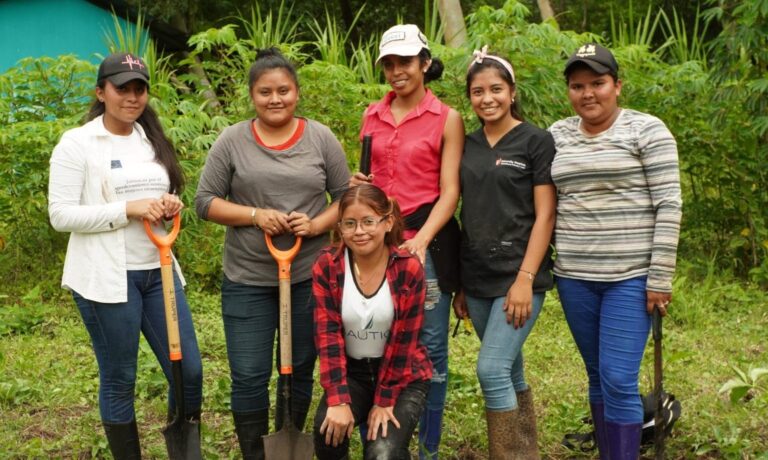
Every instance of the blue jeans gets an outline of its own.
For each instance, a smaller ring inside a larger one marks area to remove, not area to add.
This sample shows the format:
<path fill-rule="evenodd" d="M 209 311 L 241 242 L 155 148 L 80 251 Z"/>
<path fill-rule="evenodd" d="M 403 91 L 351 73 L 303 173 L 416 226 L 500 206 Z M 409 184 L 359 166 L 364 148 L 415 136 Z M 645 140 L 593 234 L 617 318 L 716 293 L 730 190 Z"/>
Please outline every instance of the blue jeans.
<path fill-rule="evenodd" d="M 651 326 L 651 319 L 646 310 L 646 276 L 616 282 L 598 282 L 556 277 L 557 287 L 568 324 L 585 364 L 589 380 L 589 399 L 591 403 L 603 403 L 605 407 L 605 420 L 621 424 L 643 423 L 643 408 L 638 387 L 639 370 Z"/>
<path fill-rule="evenodd" d="M 99 405 L 102 422 L 116 424 L 128 423 L 135 418 L 134 400 L 140 332 L 144 335 L 169 382 L 169 411 L 176 410 L 172 389 L 172 380 L 160 268 L 149 270 L 131 270 L 126 272 L 128 287 L 127 303 L 101 303 L 89 300 L 74 291 L 73 296 L 91 338 L 99 369 Z M 202 364 L 189 307 L 178 276 L 174 272 L 174 281 L 183 359 L 182 363 L 185 409 L 187 413 L 200 411 L 202 398 Z"/>
<path fill-rule="evenodd" d="M 518 407 L 516 393 L 528 389 L 525 379 L 522 348 L 540 313 L 545 297 L 545 293 L 534 293 L 532 300 L 532 316 L 521 328 L 516 329 L 506 321 L 506 313 L 503 308 L 505 297 L 485 298 L 466 296 L 466 301 L 470 317 L 482 344 L 477 363 L 477 374 L 484 396 L 487 410 L 504 411 L 513 410 Z"/>
<path fill-rule="evenodd" d="M 444 407 L 446 396 L 448 368 L 448 336 L 450 313 L 451 293 L 442 292 L 438 286 L 437 278 L 432 260 L 428 251 L 425 263 L 425 277 L 427 285 L 424 320 L 419 339 L 426 348 L 433 367 L 433 375 L 429 392 L 427 398 L 427 409 L 440 410 Z"/>
<path fill-rule="evenodd" d="M 277 286 L 254 286 L 234 282 L 224 276 L 222 284 L 222 310 L 225 335 L 232 382 L 231 405 L 232 412 L 247 413 L 269 409 L 268 387 L 272 372 L 273 352 L 275 362 L 279 369 L 279 346 L 275 349 L 275 341 L 279 328 L 279 290 Z M 300 413 L 305 417 L 311 401 L 314 365 L 316 357 L 313 330 L 313 302 L 311 292 L 312 280 L 305 280 L 291 285 L 292 353 L 293 369 L 291 402 L 293 414 Z M 281 376 L 278 386 L 278 396 L 285 381 Z"/>

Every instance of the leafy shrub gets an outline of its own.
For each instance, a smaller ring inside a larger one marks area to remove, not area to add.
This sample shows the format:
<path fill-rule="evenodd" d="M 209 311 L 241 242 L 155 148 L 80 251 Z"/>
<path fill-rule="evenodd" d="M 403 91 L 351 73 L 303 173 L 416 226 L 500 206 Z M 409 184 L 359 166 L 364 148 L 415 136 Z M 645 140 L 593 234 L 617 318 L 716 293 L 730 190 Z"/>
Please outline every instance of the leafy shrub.
<path fill-rule="evenodd" d="M 716 268 L 750 276 L 754 282 L 768 284 L 768 220 L 764 211 L 768 206 L 768 158 L 764 110 L 765 77 L 755 68 L 765 62 L 765 52 L 754 39 L 765 27 L 767 16 L 754 6 L 730 8 L 720 4 L 707 13 L 730 22 L 708 54 L 729 64 L 726 68 L 710 71 L 705 62 L 683 59 L 707 54 L 675 52 L 683 32 L 668 25 L 654 29 L 667 34 L 666 49 L 648 49 L 648 30 L 624 34 L 611 46 L 620 63 L 624 84 L 620 104 L 656 115 L 667 123 L 678 141 L 684 197 L 684 218 L 680 248 L 681 257 L 707 266 L 714 259 Z M 321 59 L 322 34 L 340 35 L 342 31 L 322 30 L 323 24 L 294 19 L 293 10 L 282 8 L 276 14 L 254 11 L 252 15 L 190 37 L 191 52 L 175 63 L 156 55 L 153 46 L 146 46 L 145 57 L 157 70 L 153 76 L 151 102 L 178 151 L 189 183 L 182 200 L 190 206 L 208 149 L 224 127 L 253 116 L 247 88 L 247 74 L 257 48 L 275 44 L 298 66 L 301 88 L 299 113 L 329 125 L 344 146 L 351 169 L 356 169 L 359 156 L 358 128 L 364 108 L 387 92 L 378 69 L 372 69 L 376 36 L 346 48 L 335 42 L 333 63 Z M 54 233 L 47 223 L 45 188 L 49 155 L 61 132 L 80 123 L 92 93 L 94 66 L 70 57 L 25 60 L 0 77 L 0 114 L 6 127 L 0 134 L 0 211 L 5 218 L 0 223 L 0 273 L 16 293 L 26 291 L 31 280 L 57 279 L 67 235 Z M 472 50 L 488 43 L 491 51 L 509 58 L 516 70 L 518 95 L 525 119 L 543 128 L 571 113 L 561 69 L 568 55 L 581 44 L 601 37 L 558 30 L 554 22 L 532 23 L 529 9 L 517 0 L 507 0 L 501 8 L 480 7 L 468 16 L 468 46 L 454 50 L 432 42 L 432 54 L 444 60 L 444 77 L 429 86 L 444 101 L 461 112 L 469 131 L 479 126 L 464 94 L 465 74 Z M 219 285 L 224 227 L 200 221 L 188 209 L 183 216 L 184 230 L 175 248 L 191 281 L 202 288 Z M 751 55 L 734 51 L 742 37 Z M 42 263 L 32 255 L 46 255 L 49 259 Z M 299 41 L 314 34 L 316 43 Z M 268 43 L 281 38 L 289 43 Z"/>
<path fill-rule="evenodd" d="M 23 296 L 19 302 L 7 304 L 2 308 L 0 308 L 0 336 L 11 334 L 25 334 L 33 331 L 40 325 L 45 322 L 51 311 L 50 305 L 43 301 L 40 295 L 40 285 L 38 285 Z"/>

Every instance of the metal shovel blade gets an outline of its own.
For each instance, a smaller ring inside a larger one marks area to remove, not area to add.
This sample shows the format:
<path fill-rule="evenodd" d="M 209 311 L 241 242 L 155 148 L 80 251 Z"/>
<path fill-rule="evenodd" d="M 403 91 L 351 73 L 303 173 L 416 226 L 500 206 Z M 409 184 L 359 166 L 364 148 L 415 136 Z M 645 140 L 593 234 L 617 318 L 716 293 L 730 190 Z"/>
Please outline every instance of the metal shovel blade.
<path fill-rule="evenodd" d="M 174 460 L 198 460 L 202 459 L 200 444 L 200 423 L 197 421 L 186 420 L 178 418 L 165 427 L 162 432 L 165 439 L 169 459 Z"/>
<path fill-rule="evenodd" d="M 286 421 L 282 429 L 275 433 L 263 437 L 266 460 L 312 460 L 314 451 L 312 435 L 298 431 L 292 423 Z"/>

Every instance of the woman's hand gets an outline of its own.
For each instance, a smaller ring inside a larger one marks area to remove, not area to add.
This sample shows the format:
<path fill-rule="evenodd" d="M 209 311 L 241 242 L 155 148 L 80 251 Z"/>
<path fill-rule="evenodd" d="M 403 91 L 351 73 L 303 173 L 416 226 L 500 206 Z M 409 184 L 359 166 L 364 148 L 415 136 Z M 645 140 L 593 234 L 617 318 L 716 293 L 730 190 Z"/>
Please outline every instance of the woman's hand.
<path fill-rule="evenodd" d="M 367 421 L 368 428 L 367 439 L 370 441 L 376 440 L 376 438 L 380 427 L 382 431 L 381 437 L 384 438 L 387 436 L 387 430 L 388 422 L 391 421 L 395 427 L 400 428 L 400 425 L 393 412 L 394 407 L 382 407 L 374 405 L 369 413 Z"/>
<path fill-rule="evenodd" d="M 273 236 L 293 232 L 288 221 L 288 215 L 279 211 L 272 209 L 265 209 L 259 208 L 256 212 L 254 219 L 257 225 L 268 235 Z"/>
<path fill-rule="evenodd" d="M 138 200 L 128 201 L 126 203 L 126 215 L 129 219 L 132 218 L 141 220 L 144 219 L 148 220 L 150 223 L 154 223 L 162 218 L 165 213 L 165 208 L 162 199 L 147 198 Z"/>
<path fill-rule="evenodd" d="M 311 218 L 306 214 L 293 211 L 287 217 L 287 221 L 291 228 L 291 232 L 298 236 L 305 237 L 311 237 L 316 235 Z"/>
<path fill-rule="evenodd" d="M 512 324 L 515 329 L 522 327 L 532 314 L 532 299 L 533 295 L 532 291 L 533 281 L 528 279 L 526 274 L 521 272 L 507 292 L 503 308 L 506 313 L 506 319 L 508 324 Z"/>
<path fill-rule="evenodd" d="M 350 407 L 346 404 L 327 407 L 326 416 L 320 428 L 320 434 L 325 434 L 325 441 L 326 445 L 331 445 L 335 447 L 342 443 L 345 437 L 350 437 L 354 428 L 354 417 Z"/>
<path fill-rule="evenodd" d="M 352 176 L 350 177 L 349 186 L 351 188 L 360 185 L 364 183 L 372 183 L 373 178 L 373 174 L 365 175 L 361 172 L 357 172 Z"/>
<path fill-rule="evenodd" d="M 464 319 L 468 317 L 468 310 L 464 291 L 461 288 L 454 296 L 452 304 L 454 312 L 456 317 L 460 319 Z"/>
<path fill-rule="evenodd" d="M 184 205 L 178 196 L 174 194 L 164 193 L 161 199 L 164 207 L 164 217 L 167 219 L 171 219 L 183 209 Z"/>
<path fill-rule="evenodd" d="M 399 246 L 401 249 L 405 249 L 412 254 L 417 256 L 420 262 L 424 265 L 425 264 L 426 252 L 429 241 L 425 241 L 417 235 L 413 238 L 406 241 Z"/>
<path fill-rule="evenodd" d="M 658 308 L 661 316 L 666 316 L 667 312 L 667 307 L 670 302 L 672 297 L 671 293 L 664 293 L 655 291 L 647 290 L 647 312 L 649 315 L 653 313 L 654 308 Z"/>

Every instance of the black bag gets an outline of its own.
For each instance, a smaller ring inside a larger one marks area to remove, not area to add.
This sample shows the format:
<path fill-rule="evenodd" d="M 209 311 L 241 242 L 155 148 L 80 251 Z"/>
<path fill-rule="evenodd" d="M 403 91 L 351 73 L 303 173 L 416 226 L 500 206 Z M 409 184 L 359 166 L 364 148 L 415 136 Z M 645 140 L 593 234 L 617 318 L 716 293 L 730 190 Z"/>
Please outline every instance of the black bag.
<path fill-rule="evenodd" d="M 641 437 L 641 445 L 652 445 L 654 441 L 655 417 L 657 401 L 653 393 L 650 393 L 642 397 L 644 413 L 644 420 Z M 675 423 L 679 418 L 681 414 L 681 403 L 671 394 L 662 391 L 662 410 L 664 422 L 664 436 L 668 438 Z M 569 449 L 584 452 L 589 452 L 597 448 L 594 429 L 587 433 L 569 433 L 565 435 L 562 441 L 562 445 Z M 586 418 L 582 421 L 589 426 L 593 424 L 592 418 Z"/>

